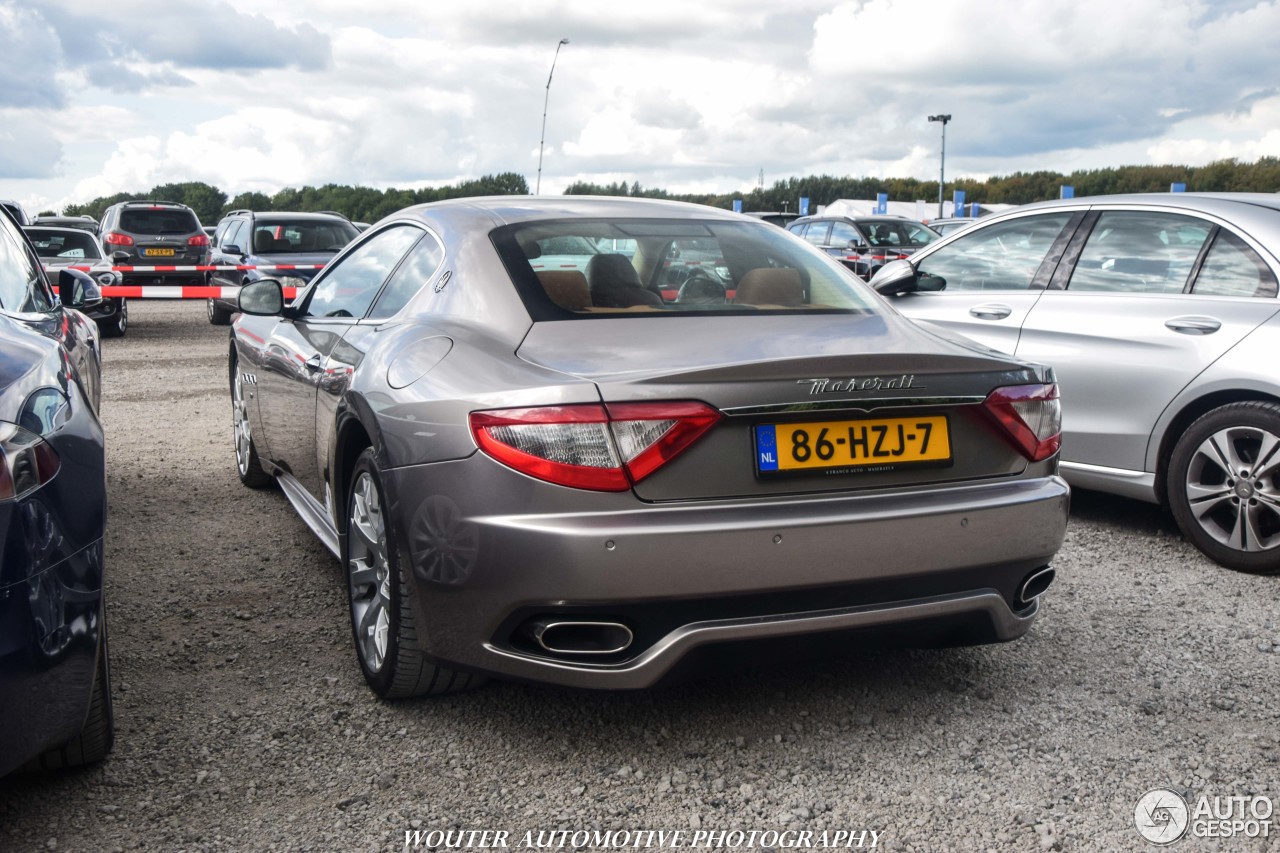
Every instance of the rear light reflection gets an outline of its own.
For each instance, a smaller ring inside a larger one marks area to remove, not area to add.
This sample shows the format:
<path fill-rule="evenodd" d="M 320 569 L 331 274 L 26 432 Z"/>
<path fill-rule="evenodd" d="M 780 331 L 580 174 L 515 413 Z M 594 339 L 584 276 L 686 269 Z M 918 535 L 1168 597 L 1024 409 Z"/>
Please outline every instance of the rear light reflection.
<path fill-rule="evenodd" d="M 60 467 L 59 457 L 50 444 L 35 433 L 11 423 L 0 422 L 0 502 L 17 500 L 33 492 L 52 479 Z"/>
<path fill-rule="evenodd" d="M 695 401 L 601 405 L 594 404 L 472 412 L 470 417 L 471 429 L 479 447 L 494 459 L 532 477 L 565 486 L 600 491 L 625 491 L 660 468 L 696 441 L 722 417 L 718 411 Z"/>
<path fill-rule="evenodd" d="M 1059 451 L 1061 442 L 1061 408 L 1057 383 L 1002 387 L 993 391 L 984 402 L 984 407 L 1004 430 L 1006 435 L 1018 450 L 1031 461 L 1043 461 Z"/>

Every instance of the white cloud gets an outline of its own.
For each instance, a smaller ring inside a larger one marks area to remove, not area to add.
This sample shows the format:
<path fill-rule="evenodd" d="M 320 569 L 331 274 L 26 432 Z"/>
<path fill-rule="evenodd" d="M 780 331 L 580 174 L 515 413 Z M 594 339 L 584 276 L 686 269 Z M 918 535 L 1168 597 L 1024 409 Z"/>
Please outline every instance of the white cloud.
<path fill-rule="evenodd" d="M 148 20 L 205 27 L 214 46 L 238 34 L 220 62 L 217 50 L 126 41 L 91 25 L 105 14 L 65 0 L 21 8 L 0 0 L 0 41 L 27 58 L 7 92 L 34 102 L 4 114 L 14 170 L 1 194 L 79 201 L 168 182 L 205 179 L 229 193 L 325 182 L 419 187 L 514 170 L 534 183 L 548 70 L 559 38 L 570 38 L 558 57 L 548 108 L 542 188 L 555 193 L 574 180 L 628 182 L 680 191 L 750 188 L 763 168 L 767 182 L 802 174 L 936 177 L 940 128 L 925 116 L 949 111 L 947 174 L 957 176 L 1275 155 L 1279 122 L 1271 81 L 1280 76 L 1280 54 L 1269 44 L 1280 22 L 1280 0 L 1079 0 L 1072 4 L 1002 0 L 796 0 L 781 7 L 773 0 L 660 0 L 611 8 L 583 0 L 524 0 L 494 5 L 385 0 L 375 5 L 319 0 L 302 5 L 286 0 L 122 0 L 109 11 L 117 34 Z"/>

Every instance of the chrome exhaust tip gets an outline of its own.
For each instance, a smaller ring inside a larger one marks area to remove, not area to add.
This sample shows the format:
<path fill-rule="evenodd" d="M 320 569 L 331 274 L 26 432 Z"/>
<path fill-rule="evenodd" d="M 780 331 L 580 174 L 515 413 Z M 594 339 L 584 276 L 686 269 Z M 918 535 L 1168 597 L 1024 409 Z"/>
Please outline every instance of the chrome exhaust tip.
<path fill-rule="evenodd" d="M 618 622 L 539 619 L 531 623 L 530 632 L 537 645 L 547 652 L 558 655 L 607 655 L 619 653 L 630 647 L 634 640 L 633 632 L 624 624 Z"/>
<path fill-rule="evenodd" d="M 1020 604 L 1029 604 L 1045 592 L 1053 582 L 1056 576 L 1055 570 L 1051 566 L 1047 566 L 1030 574 L 1023 580 L 1018 589 L 1017 597 Z"/>

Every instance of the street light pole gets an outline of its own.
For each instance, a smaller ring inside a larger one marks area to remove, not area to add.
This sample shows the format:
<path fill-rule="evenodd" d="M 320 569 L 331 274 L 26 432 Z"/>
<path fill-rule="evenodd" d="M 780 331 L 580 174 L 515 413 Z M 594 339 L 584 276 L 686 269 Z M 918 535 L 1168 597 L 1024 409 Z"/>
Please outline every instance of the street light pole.
<path fill-rule="evenodd" d="M 928 116 L 928 122 L 939 122 L 942 124 L 941 149 L 941 160 L 938 199 L 938 219 L 944 218 L 943 204 L 944 200 L 945 166 L 945 144 L 946 126 L 952 117 L 949 113 Z"/>
<path fill-rule="evenodd" d="M 563 38 L 558 42 L 546 87 L 546 94 L 544 98 L 544 111 L 542 121 L 542 132 L 540 140 L 538 169 L 535 190 L 535 195 L 539 195 L 542 166 L 548 103 L 549 103 L 549 92 L 556 63 L 561 46 L 569 44 L 569 39 Z"/>

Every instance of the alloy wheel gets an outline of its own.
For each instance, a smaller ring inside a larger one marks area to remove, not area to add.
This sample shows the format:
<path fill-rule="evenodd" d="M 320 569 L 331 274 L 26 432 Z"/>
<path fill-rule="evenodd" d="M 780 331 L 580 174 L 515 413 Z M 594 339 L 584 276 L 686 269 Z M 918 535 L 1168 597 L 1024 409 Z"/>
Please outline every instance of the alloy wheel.
<path fill-rule="evenodd" d="M 1195 520 L 1207 535 L 1222 545 L 1238 551 L 1261 552 L 1280 545 L 1280 438 L 1265 429 L 1249 426 L 1234 426 L 1215 432 L 1202 441 L 1192 454 L 1186 473 L 1185 494 Z"/>
<path fill-rule="evenodd" d="M 233 393 L 233 434 L 237 464 L 239 472 L 242 477 L 248 474 L 251 462 L 252 444 L 251 428 L 242 387 L 243 378 L 237 369 L 232 385 Z"/>
<path fill-rule="evenodd" d="M 365 666 L 372 672 L 379 672 L 386 661 L 390 629 L 391 577 L 387 554 L 387 534 L 376 483 L 368 472 L 361 472 L 353 489 L 348 523 L 348 575 L 353 628 L 358 652 Z"/>

